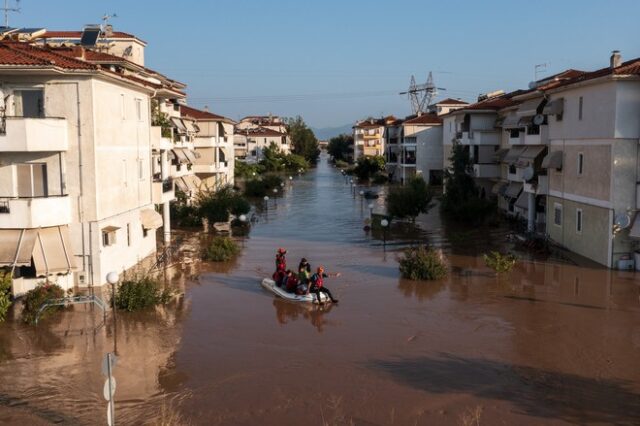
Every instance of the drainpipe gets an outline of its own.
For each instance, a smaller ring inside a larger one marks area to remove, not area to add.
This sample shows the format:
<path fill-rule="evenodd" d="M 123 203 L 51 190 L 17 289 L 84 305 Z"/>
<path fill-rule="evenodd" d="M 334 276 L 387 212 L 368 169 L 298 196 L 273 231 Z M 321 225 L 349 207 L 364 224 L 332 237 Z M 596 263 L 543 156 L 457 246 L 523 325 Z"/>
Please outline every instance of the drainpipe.
<path fill-rule="evenodd" d="M 527 223 L 527 230 L 531 233 L 535 231 L 535 218 L 536 214 L 535 207 L 535 193 L 527 193 L 528 200 Z"/>

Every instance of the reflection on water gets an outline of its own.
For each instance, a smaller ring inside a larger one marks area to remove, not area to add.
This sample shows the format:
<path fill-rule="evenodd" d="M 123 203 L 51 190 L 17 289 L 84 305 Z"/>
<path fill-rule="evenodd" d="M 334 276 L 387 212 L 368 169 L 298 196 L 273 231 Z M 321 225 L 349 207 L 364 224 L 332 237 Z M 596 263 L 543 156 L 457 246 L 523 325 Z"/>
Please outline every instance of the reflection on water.
<path fill-rule="evenodd" d="M 186 297 L 165 309 L 118 316 L 118 327 L 101 326 L 101 314 L 80 306 L 33 329 L 13 320 L 0 325 L 0 405 L 8 396 L 24 399 L 30 408 L 63 413 L 66 423 L 97 424 L 105 410 L 100 363 L 105 353 L 113 349 L 117 329 L 117 416 L 123 424 L 138 424 L 158 417 L 162 404 L 170 404 L 193 424 L 261 425 L 322 423 L 335 424 L 459 424 L 460 414 L 471 407 L 484 406 L 482 424 L 586 423 L 584 412 L 605 423 L 631 424 L 640 391 L 640 289 L 636 274 L 574 265 L 518 253 L 523 259 L 510 274 L 497 275 L 486 267 L 480 255 L 490 249 L 514 250 L 504 226 L 476 229 L 441 222 L 436 208 L 416 221 L 420 228 L 398 223 L 389 235 L 386 252 L 375 235 L 361 229 L 369 209 L 324 158 L 318 168 L 288 183 L 284 195 L 264 209 L 243 242 L 242 254 L 230 263 L 203 263 L 173 280 L 186 289 Z M 341 304 L 321 306 L 294 304 L 276 298 L 260 286 L 261 279 L 272 274 L 274 252 L 277 247 L 287 247 L 290 266 L 296 266 L 301 256 L 342 276 L 325 281 Z M 397 259 L 401 248 L 420 239 L 443 249 L 451 270 L 448 277 L 436 282 L 412 282 L 399 278 Z M 384 189 L 380 198 L 373 201 L 375 213 L 383 210 Z M 195 235 L 190 250 L 196 258 L 200 236 Z M 197 281 L 189 278 L 200 271 Z"/>

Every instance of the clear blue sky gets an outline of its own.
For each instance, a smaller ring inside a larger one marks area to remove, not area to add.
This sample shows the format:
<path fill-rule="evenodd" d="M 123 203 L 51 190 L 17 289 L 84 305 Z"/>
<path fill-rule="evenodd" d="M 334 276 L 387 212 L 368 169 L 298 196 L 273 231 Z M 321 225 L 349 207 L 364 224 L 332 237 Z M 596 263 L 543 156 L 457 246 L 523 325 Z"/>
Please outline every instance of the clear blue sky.
<path fill-rule="evenodd" d="M 433 70 L 437 86 L 449 89 L 440 95 L 472 100 L 478 93 L 500 89 L 508 90 L 525 87 L 533 78 L 535 64 L 549 63 L 548 74 L 571 68 L 590 70 L 607 65 L 611 49 L 621 49 L 624 60 L 640 56 L 640 0 L 594 1 L 582 0 L 490 1 L 455 0 L 335 1 L 274 0 L 164 1 L 22 0 L 22 13 L 11 16 L 11 26 L 40 26 L 55 30 L 75 30 L 89 23 L 98 23 L 105 12 L 118 14 L 111 22 L 116 30 L 133 33 L 149 43 L 146 53 L 146 65 L 187 84 L 191 104 L 198 107 L 208 105 L 211 110 L 235 119 L 245 115 L 271 113 L 285 116 L 302 115 L 310 126 L 321 127 L 339 126 L 370 115 L 394 114 L 400 117 L 409 113 L 409 101 L 395 93 L 407 88 L 412 73 L 421 82 L 425 81 L 428 71 Z"/>

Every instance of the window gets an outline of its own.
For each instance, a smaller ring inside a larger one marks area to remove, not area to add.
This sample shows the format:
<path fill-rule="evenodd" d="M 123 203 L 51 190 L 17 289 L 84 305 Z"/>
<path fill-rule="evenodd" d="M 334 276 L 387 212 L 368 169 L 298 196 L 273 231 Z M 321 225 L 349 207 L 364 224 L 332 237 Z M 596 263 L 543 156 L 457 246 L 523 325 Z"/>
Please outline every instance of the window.
<path fill-rule="evenodd" d="M 121 114 L 122 120 L 125 120 L 126 118 L 126 112 L 125 99 L 125 95 L 123 94 L 121 94 Z"/>
<path fill-rule="evenodd" d="M 102 238 L 103 246 L 106 246 L 105 247 L 114 245 L 116 242 L 116 234 L 115 230 L 110 229 L 106 229 L 102 231 Z"/>
<path fill-rule="evenodd" d="M 558 226 L 562 226 L 562 204 L 556 203 L 554 203 L 554 225 Z"/>
<path fill-rule="evenodd" d="M 137 164 L 138 162 L 138 168 L 139 180 L 144 180 L 144 164 L 143 159 L 138 159 Z"/>
<path fill-rule="evenodd" d="M 516 166 L 514 164 L 510 164 L 508 170 L 509 174 L 516 174 L 517 172 Z"/>
<path fill-rule="evenodd" d="M 126 226 L 127 240 L 127 245 L 130 246 L 131 246 L 131 240 L 130 225 L 128 222 Z"/>
<path fill-rule="evenodd" d="M 513 138 L 519 138 L 520 130 L 521 129 L 511 129 L 509 130 L 510 136 L 508 137 Z"/>
<path fill-rule="evenodd" d="M 578 119 L 581 120 L 582 120 L 583 116 L 583 98 L 581 95 L 579 98 Z"/>
<path fill-rule="evenodd" d="M 45 116 L 44 111 L 44 97 L 42 89 L 29 89 L 25 90 L 18 90 L 14 91 L 14 108 L 15 116 L 19 117 L 34 118 L 42 118 Z"/>
<path fill-rule="evenodd" d="M 138 121 L 142 121 L 142 100 L 140 99 L 135 99 L 136 114 Z"/>
<path fill-rule="evenodd" d="M 584 155 L 583 153 L 579 153 L 578 155 L 577 162 L 577 172 L 578 176 L 582 176 L 583 174 L 584 159 Z"/>
<path fill-rule="evenodd" d="M 142 232 L 143 238 L 146 238 L 148 235 L 148 229 L 144 228 L 144 226 L 142 226 Z"/>
<path fill-rule="evenodd" d="M 582 234 L 583 224 L 583 213 L 582 209 L 576 209 L 576 232 L 580 234 L 581 232 Z"/>
<path fill-rule="evenodd" d="M 47 172 L 46 163 L 25 163 L 16 165 L 17 171 L 17 175 L 18 197 L 24 197 L 28 198 L 35 197 L 48 197 Z"/>

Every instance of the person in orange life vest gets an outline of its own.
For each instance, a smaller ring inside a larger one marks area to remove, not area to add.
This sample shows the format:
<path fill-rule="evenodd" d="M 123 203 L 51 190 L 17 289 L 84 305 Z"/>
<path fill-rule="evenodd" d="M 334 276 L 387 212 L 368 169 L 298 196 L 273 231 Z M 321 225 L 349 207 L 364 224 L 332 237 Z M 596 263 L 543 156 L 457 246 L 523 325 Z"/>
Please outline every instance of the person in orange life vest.
<path fill-rule="evenodd" d="M 276 270 L 274 274 L 273 273 L 273 278 L 277 286 L 281 286 L 283 280 L 286 275 L 286 258 L 285 256 L 287 252 L 284 248 L 279 248 L 276 255 L 275 262 Z"/>
<path fill-rule="evenodd" d="M 338 300 L 334 298 L 329 290 L 325 287 L 323 282 L 324 278 L 327 278 L 333 274 L 325 274 L 323 266 L 319 266 L 316 273 L 313 274 L 310 279 L 310 286 L 308 292 L 316 294 L 317 299 L 319 304 L 323 303 L 321 300 L 320 293 L 325 293 L 333 303 L 338 303 Z M 340 272 L 336 274 L 332 275 L 339 278 Z"/>

